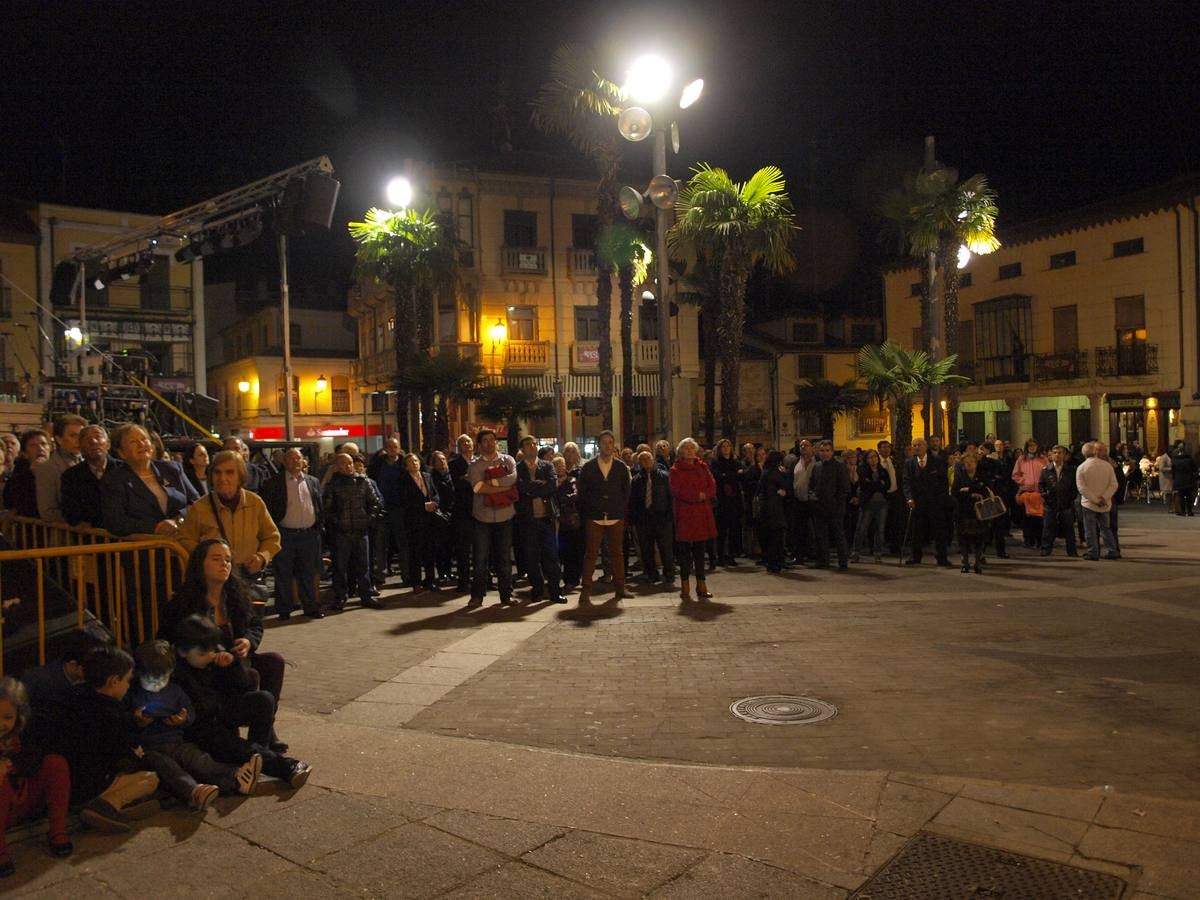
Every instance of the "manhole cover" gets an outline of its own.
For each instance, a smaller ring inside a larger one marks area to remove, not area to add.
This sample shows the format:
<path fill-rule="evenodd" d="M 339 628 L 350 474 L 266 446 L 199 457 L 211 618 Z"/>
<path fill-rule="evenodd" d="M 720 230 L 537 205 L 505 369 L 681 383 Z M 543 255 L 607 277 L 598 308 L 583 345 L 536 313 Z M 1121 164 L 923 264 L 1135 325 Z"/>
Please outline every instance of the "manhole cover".
<path fill-rule="evenodd" d="M 731 704 L 730 710 L 735 716 L 752 723 L 774 725 L 801 724 L 814 724 L 831 718 L 837 715 L 837 707 L 824 701 L 808 697 L 781 695 L 767 695 L 740 699 Z"/>
<path fill-rule="evenodd" d="M 972 844 L 922 832 L 917 834 L 892 860 L 851 896 L 851 900 L 981 900 L 988 897 L 997 900 L 1119 900 L 1126 884 L 1115 876 Z"/>

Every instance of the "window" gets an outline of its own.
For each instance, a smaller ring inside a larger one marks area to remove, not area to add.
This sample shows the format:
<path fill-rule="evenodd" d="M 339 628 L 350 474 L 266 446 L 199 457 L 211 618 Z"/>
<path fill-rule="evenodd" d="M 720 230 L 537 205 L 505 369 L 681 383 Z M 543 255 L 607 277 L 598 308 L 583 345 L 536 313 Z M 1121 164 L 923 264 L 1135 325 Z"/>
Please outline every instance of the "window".
<path fill-rule="evenodd" d="M 852 324 L 850 330 L 850 341 L 852 345 L 859 346 L 875 342 L 875 326 L 872 324 Z"/>
<path fill-rule="evenodd" d="M 819 323 L 811 322 L 797 322 L 792 324 L 792 342 L 797 343 L 814 344 L 820 342 Z"/>
<path fill-rule="evenodd" d="M 600 341 L 600 336 L 601 319 L 598 306 L 581 306 L 575 308 L 575 341 Z"/>
<path fill-rule="evenodd" d="M 594 249 L 598 232 L 598 217 L 593 215 L 572 214 L 572 247 L 576 249 Z"/>
<path fill-rule="evenodd" d="M 536 312 L 534 308 L 525 306 L 517 307 L 508 307 L 508 340 L 513 341 L 531 341 L 536 340 Z"/>
<path fill-rule="evenodd" d="M 335 375 L 331 377 L 331 413 L 345 413 L 350 412 L 349 381 L 347 376 Z"/>
<path fill-rule="evenodd" d="M 972 273 L 968 272 L 960 272 L 959 277 L 959 285 L 958 283 L 959 289 L 971 287 L 973 283 Z"/>
<path fill-rule="evenodd" d="M 643 303 L 639 312 L 639 339 L 645 341 L 657 341 L 659 333 L 658 313 L 656 303 Z"/>
<path fill-rule="evenodd" d="M 998 278 L 1002 280 L 1021 276 L 1022 272 L 1022 264 L 1018 262 L 1001 265 L 998 271 Z"/>
<path fill-rule="evenodd" d="M 1115 301 L 1115 316 L 1118 375 L 1147 374 L 1147 340 L 1148 334 L 1145 324 L 1144 296 L 1118 297 Z"/>
<path fill-rule="evenodd" d="M 1144 239 L 1140 237 L 1121 241 L 1114 242 L 1113 247 L 1113 257 L 1120 257 L 1140 254 L 1144 252 Z"/>
<path fill-rule="evenodd" d="M 976 380 L 985 383 L 1014 383 L 1028 380 L 1028 353 L 1033 344 L 1031 298 L 1027 295 L 1012 294 L 1004 297 L 973 304 L 974 313 Z"/>
<path fill-rule="evenodd" d="M 921 282 L 915 282 L 910 285 L 910 296 L 917 297 L 921 296 L 922 290 L 922 286 Z"/>
<path fill-rule="evenodd" d="M 302 345 L 302 330 L 300 324 L 296 323 L 290 323 L 290 342 L 292 347 L 296 347 Z"/>
<path fill-rule="evenodd" d="M 1051 255 L 1049 261 L 1050 269 L 1059 269 L 1076 265 L 1076 252 L 1072 250 L 1058 253 Z"/>
<path fill-rule="evenodd" d="M 1053 317 L 1054 341 L 1054 354 L 1060 354 L 1075 353 L 1078 349 L 1077 305 L 1068 306 L 1056 307 L 1052 310 Z"/>
<path fill-rule="evenodd" d="M 276 406 L 279 415 L 285 414 L 285 401 L 284 397 L 286 380 L 284 374 L 280 373 L 277 377 L 276 396 Z M 298 414 L 300 410 L 299 397 L 299 376 L 292 376 L 292 411 Z"/>
<path fill-rule="evenodd" d="M 811 379 L 819 379 L 824 377 L 824 358 L 820 355 L 797 355 L 797 378 L 802 380 Z"/>
<path fill-rule="evenodd" d="M 473 246 L 474 231 L 473 227 L 474 215 L 474 197 L 465 189 L 459 194 L 458 205 L 458 212 L 456 220 L 456 236 L 458 241 L 469 247 Z"/>
<path fill-rule="evenodd" d="M 438 313 L 437 335 L 439 342 L 452 343 L 457 341 L 457 309 L 453 306 L 440 306 Z"/>
<path fill-rule="evenodd" d="M 504 243 L 506 247 L 525 248 L 532 248 L 537 246 L 537 213 L 532 211 L 504 210 Z"/>

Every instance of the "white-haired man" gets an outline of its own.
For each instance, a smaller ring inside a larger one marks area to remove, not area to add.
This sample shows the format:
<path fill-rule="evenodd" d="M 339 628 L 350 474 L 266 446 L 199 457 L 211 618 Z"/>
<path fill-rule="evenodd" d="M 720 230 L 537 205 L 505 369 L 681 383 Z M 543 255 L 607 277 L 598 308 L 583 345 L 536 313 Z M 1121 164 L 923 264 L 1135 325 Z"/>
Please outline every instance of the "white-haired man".
<path fill-rule="evenodd" d="M 1086 442 L 1082 448 L 1084 462 L 1076 469 L 1076 483 L 1080 497 L 1087 550 L 1084 558 L 1095 561 L 1100 558 L 1100 540 L 1103 540 L 1106 550 L 1105 559 L 1120 559 L 1120 553 L 1114 536 L 1109 526 L 1108 515 L 1112 507 L 1112 500 L 1118 488 L 1117 481 L 1112 465 L 1105 459 L 1100 451 L 1107 448 L 1100 442 Z"/>

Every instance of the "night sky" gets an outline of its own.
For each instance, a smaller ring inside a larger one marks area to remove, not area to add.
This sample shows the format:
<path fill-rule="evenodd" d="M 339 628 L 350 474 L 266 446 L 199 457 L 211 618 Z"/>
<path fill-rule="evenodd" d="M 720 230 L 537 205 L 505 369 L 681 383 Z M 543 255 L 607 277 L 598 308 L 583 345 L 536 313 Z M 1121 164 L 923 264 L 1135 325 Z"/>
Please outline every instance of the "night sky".
<path fill-rule="evenodd" d="M 707 94 L 680 122 L 684 152 L 670 164 L 677 177 L 695 160 L 709 161 L 742 178 L 766 162 L 782 166 L 797 206 L 818 209 L 804 218 L 818 247 L 858 233 L 880 189 L 919 162 L 923 135 L 937 135 L 939 159 L 967 174 L 984 171 L 999 193 L 1002 225 L 1200 170 L 1200 131 L 1193 127 L 1200 91 L 1191 48 L 1199 18 L 1192 4 L 885 2 L 838 3 L 624 2 L 163 3 L 40 2 L 9 10 L 0 98 L 0 196 L 17 200 L 43 200 L 164 213 L 320 154 L 329 154 L 344 188 L 335 221 L 343 222 L 382 200 L 382 185 L 404 158 L 453 159 L 493 152 L 505 121 L 517 149 L 552 151 L 563 147 L 528 130 L 528 105 L 555 46 L 570 40 L 594 44 L 618 81 L 627 60 L 643 50 L 659 49 L 678 61 L 679 76 L 704 75 Z"/>

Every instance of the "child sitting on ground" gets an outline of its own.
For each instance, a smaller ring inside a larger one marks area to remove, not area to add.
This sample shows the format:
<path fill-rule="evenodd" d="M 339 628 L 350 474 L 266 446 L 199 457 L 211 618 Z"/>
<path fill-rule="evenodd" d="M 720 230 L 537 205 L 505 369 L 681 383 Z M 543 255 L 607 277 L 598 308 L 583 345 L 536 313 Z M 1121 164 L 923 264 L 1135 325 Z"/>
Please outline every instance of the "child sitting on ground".
<path fill-rule="evenodd" d="M 257 753 L 262 757 L 262 773 L 286 781 L 295 789 L 302 787 L 311 773 L 311 767 L 301 761 L 275 753 L 268 748 L 274 715 L 274 698 L 267 691 L 251 690 L 247 668 L 220 646 L 221 631 L 209 618 L 193 614 L 182 621 L 176 630 L 175 649 L 183 661 L 175 671 L 175 680 L 194 703 L 195 719 L 186 732 L 187 738 L 219 761 L 239 765 L 246 763 Z M 237 729 L 244 724 L 249 727 L 248 739 L 241 738 Z"/>
<path fill-rule="evenodd" d="M 45 751 L 53 752 L 57 735 L 68 716 L 77 687 L 84 682 L 82 662 L 89 651 L 106 643 L 84 630 L 76 628 L 64 640 L 59 656 L 43 665 L 27 669 L 21 673 L 20 679 L 27 693 L 32 714 L 28 728 L 24 733 L 26 741 Z"/>
<path fill-rule="evenodd" d="M 107 831 L 129 831 L 130 827 L 122 812 L 123 807 L 152 794 L 158 788 L 158 778 L 153 772 L 145 771 L 141 748 L 132 736 L 136 728 L 132 714 L 123 704 L 133 674 L 133 660 L 124 650 L 106 645 L 92 649 L 83 660 L 84 684 L 77 689 L 65 721 L 59 723 L 62 730 L 61 749 L 70 767 L 71 797 L 74 802 L 85 802 L 79 817 L 83 824 Z"/>
<path fill-rule="evenodd" d="M 169 643 L 159 640 L 149 640 L 140 645 L 135 652 L 137 667 L 137 682 L 131 686 L 125 702 L 134 712 L 134 718 L 140 730 L 137 736 L 144 751 L 143 761 L 155 771 L 165 789 L 197 811 L 204 811 L 220 792 L 250 794 L 256 786 L 263 760 L 256 752 L 240 767 L 218 762 L 185 737 L 185 729 L 194 718 L 192 703 L 183 689 L 170 681 L 175 664 L 175 652 Z"/>
<path fill-rule="evenodd" d="M 73 846 L 66 834 L 66 819 L 70 790 L 69 772 L 66 760 L 60 755 L 52 754 L 43 756 L 33 745 L 22 745 L 20 734 L 30 721 L 31 713 L 25 689 L 20 681 L 7 676 L 0 681 L 0 879 L 15 874 L 15 867 L 8 853 L 5 841 L 5 830 L 11 825 L 34 816 L 44 804 L 47 810 L 49 850 L 54 856 L 65 857 L 73 853 Z"/>

